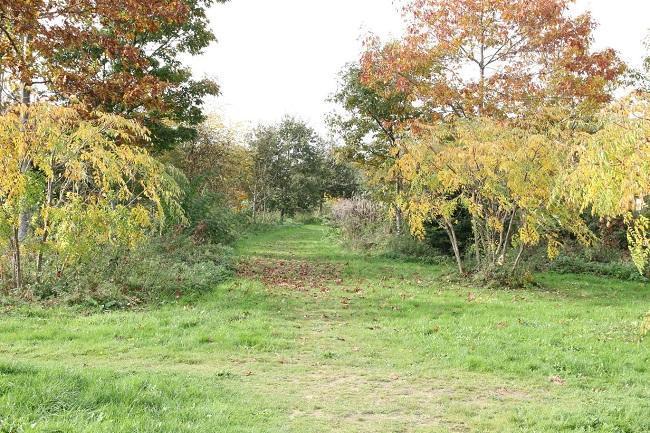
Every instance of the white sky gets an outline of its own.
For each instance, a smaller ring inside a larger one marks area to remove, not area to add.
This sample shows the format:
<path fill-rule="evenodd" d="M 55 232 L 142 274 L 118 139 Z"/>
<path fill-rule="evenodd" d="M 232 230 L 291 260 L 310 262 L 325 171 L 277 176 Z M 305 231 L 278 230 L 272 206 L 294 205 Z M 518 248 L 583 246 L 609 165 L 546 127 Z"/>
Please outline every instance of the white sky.
<path fill-rule="evenodd" d="M 232 0 L 228 3 L 214 6 L 210 12 L 211 25 L 219 40 L 203 56 L 190 60 L 196 76 L 215 78 L 222 86 L 222 96 L 208 103 L 208 110 L 220 112 L 228 123 L 249 124 L 274 122 L 286 114 L 297 115 L 322 132 L 326 131 L 322 118 L 333 108 L 325 101 L 336 88 L 338 73 L 346 63 L 357 59 L 361 49 L 361 37 L 371 31 L 383 37 L 400 36 L 401 18 L 392 0 Z M 637 65 L 645 53 L 642 42 L 650 29 L 650 0 L 577 0 L 578 10 L 590 9 L 599 26 L 596 35 L 596 48 L 611 47 L 619 51 L 624 60 Z"/>

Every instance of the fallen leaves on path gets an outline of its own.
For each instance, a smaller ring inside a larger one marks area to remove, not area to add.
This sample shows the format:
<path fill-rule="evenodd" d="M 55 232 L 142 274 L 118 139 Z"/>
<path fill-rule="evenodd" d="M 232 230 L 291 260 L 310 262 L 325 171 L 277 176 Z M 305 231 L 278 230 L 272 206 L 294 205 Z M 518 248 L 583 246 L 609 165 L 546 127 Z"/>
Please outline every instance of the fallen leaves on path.
<path fill-rule="evenodd" d="M 329 291 L 330 286 L 343 284 L 341 264 L 325 263 L 318 263 L 296 260 L 278 260 L 258 258 L 254 258 L 240 262 L 237 271 L 239 276 L 247 278 L 258 279 L 268 286 L 275 286 L 300 291 L 308 291 L 316 289 L 324 292 Z"/>

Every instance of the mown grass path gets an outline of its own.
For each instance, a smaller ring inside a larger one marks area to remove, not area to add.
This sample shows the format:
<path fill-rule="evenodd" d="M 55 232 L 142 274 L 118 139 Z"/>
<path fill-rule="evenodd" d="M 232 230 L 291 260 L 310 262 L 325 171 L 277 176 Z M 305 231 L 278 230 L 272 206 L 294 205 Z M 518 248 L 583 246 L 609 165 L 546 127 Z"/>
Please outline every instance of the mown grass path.
<path fill-rule="evenodd" d="M 68 309 L 42 310 L 31 308 L 5 313 L 0 322 L 0 432 L 550 432 L 650 432 L 650 342 L 641 338 L 640 322 L 650 307 L 650 287 L 583 276 L 540 276 L 547 289 L 526 291 L 492 290 L 459 286 L 444 279 L 445 269 L 360 255 L 340 247 L 323 226 L 285 227 L 245 239 L 237 246 L 239 276 L 206 294 L 136 311 L 83 315 Z"/>

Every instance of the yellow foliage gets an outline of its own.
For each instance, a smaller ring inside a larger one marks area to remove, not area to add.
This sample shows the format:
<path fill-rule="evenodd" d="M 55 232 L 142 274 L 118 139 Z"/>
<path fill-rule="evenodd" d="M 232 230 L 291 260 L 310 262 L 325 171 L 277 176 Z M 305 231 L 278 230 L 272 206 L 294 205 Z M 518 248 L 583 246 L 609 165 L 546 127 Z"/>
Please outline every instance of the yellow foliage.
<path fill-rule="evenodd" d="M 543 237 L 549 240 L 549 255 L 556 256 L 560 245 L 554 234 L 562 230 L 574 231 L 581 239 L 587 239 L 587 229 L 577 210 L 566 208 L 556 193 L 562 173 L 570 154 L 568 145 L 554 138 L 552 130 L 547 135 L 533 134 L 504 123 L 484 119 L 472 121 L 464 121 L 427 127 L 426 132 L 405 143 L 406 153 L 399 162 L 409 187 L 402 202 L 415 234 L 421 235 L 426 220 L 438 220 L 443 227 L 453 220 L 460 205 L 471 215 L 478 253 L 493 264 L 501 264 L 510 246 L 516 241 L 521 245 L 537 245 Z"/>
<path fill-rule="evenodd" d="M 572 170 L 568 171 L 562 182 L 564 187 L 562 191 L 569 201 L 582 210 L 589 210 L 595 215 L 607 219 L 624 218 L 628 226 L 628 241 L 633 260 L 641 272 L 645 268 L 650 260 L 650 230 L 647 219 L 639 211 L 650 195 L 650 94 L 636 93 L 615 103 L 601 114 L 601 127 L 595 134 L 583 134 L 576 139 L 575 156 L 577 162 Z"/>
<path fill-rule="evenodd" d="M 48 236 L 47 244 L 70 259 L 82 255 L 85 249 L 108 243 L 121 243 L 131 245 L 142 237 L 144 230 L 163 225 L 168 216 L 183 217 L 179 202 L 181 191 L 166 168 L 136 143 L 148 140 L 148 131 L 135 122 L 113 115 L 102 113 L 91 113 L 83 116 L 75 109 L 46 104 L 37 104 L 32 106 L 17 106 L 0 116 L 0 226 L 5 228 L 2 233 L 6 238 L 8 229 L 17 227 L 20 213 L 30 212 L 37 236 Z"/>

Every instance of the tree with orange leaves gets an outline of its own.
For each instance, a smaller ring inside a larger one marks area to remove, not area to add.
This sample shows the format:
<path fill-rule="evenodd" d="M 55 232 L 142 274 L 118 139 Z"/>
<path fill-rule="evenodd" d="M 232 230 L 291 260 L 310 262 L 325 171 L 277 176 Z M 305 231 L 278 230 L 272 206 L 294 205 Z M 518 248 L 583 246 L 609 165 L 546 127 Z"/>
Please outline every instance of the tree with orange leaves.
<path fill-rule="evenodd" d="M 207 7 L 220 0 L 5 0 L 0 3 L 0 77 L 5 105 L 17 103 L 28 104 L 38 99 L 81 102 L 92 110 L 98 109 L 138 120 L 151 130 L 153 147 L 167 148 L 191 135 L 192 127 L 204 120 L 200 107 L 204 96 L 218 93 L 217 85 L 208 80 L 192 81 L 191 71 L 178 60 L 181 54 L 197 54 L 214 40 L 205 13 Z"/>
<path fill-rule="evenodd" d="M 413 233 L 421 235 L 426 221 L 436 221 L 448 233 L 461 272 L 466 271 L 455 231 L 456 217 L 461 207 L 471 215 L 474 242 L 473 249 L 476 267 L 493 275 L 506 265 L 508 272 L 518 269 L 525 248 L 546 241 L 550 257 L 558 254 L 560 232 L 569 230 L 585 241 L 592 239 L 577 209 L 560 193 L 563 170 L 571 164 L 575 131 L 590 123 L 599 109 L 612 99 L 611 92 L 625 67 L 613 50 L 592 51 L 592 32 L 595 25 L 588 13 L 574 17 L 569 10 L 574 0 L 413 0 L 403 9 L 409 25 L 404 39 L 383 45 L 377 38 L 369 38 L 362 60 L 362 82 L 378 92 L 384 89 L 409 95 L 411 104 L 424 107 L 430 118 L 404 123 L 400 127 L 408 133 L 395 164 L 408 186 L 398 201 L 408 216 Z"/>
<path fill-rule="evenodd" d="M 584 108 L 592 109 L 610 100 L 611 85 L 625 69 L 613 50 L 591 52 L 592 34 L 595 24 L 588 13 L 577 16 L 570 15 L 569 8 L 576 0 L 413 0 L 403 10 L 409 24 L 406 35 L 401 42 L 383 45 L 375 38 L 369 39 L 363 59 L 365 82 L 393 86 L 412 95 L 412 100 L 431 106 L 439 116 L 469 117 L 486 116 L 504 119 L 533 114 L 548 104 L 569 106 L 573 110 Z"/>

